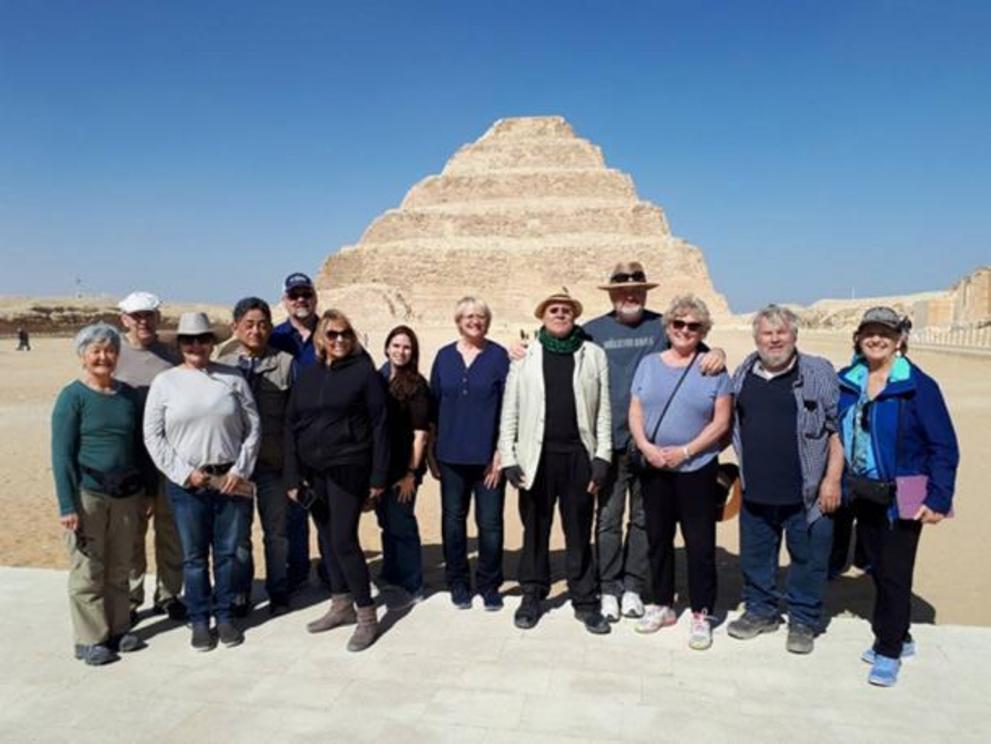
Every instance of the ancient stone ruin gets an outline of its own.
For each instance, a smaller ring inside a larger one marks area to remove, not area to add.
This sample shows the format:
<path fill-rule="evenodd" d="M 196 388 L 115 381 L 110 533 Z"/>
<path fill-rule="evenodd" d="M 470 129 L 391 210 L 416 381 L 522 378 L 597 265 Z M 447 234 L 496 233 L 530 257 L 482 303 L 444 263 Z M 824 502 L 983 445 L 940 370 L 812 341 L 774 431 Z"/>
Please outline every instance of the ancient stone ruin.
<path fill-rule="evenodd" d="M 325 261 L 317 281 L 323 307 L 336 306 L 348 311 L 367 328 L 405 321 L 427 325 L 450 324 L 455 300 L 469 293 L 485 299 L 493 309 L 496 326 L 533 326 L 533 309 L 538 300 L 563 286 L 586 304 L 588 315 L 609 309 L 606 293 L 596 289 L 617 261 L 634 259 L 643 262 L 649 278 L 662 284 L 651 296 L 651 305 L 661 310 L 676 293 L 693 292 L 702 297 L 717 317 L 730 313 L 725 298 L 714 290 L 701 250 L 672 234 L 662 209 L 639 198 L 631 176 L 607 167 L 599 147 L 578 136 L 561 116 L 507 118 L 495 122 L 481 138 L 460 148 L 439 173 L 414 184 L 398 208 L 388 210 L 372 222 L 356 245 L 344 247 Z"/>

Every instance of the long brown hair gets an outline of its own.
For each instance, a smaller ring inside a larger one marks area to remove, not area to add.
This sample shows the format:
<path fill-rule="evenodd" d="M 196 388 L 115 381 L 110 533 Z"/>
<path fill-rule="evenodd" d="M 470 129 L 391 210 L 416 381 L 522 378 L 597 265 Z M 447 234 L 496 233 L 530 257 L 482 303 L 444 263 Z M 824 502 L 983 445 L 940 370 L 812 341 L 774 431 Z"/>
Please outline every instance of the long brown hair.
<path fill-rule="evenodd" d="M 391 342 L 397 335 L 404 335 L 409 339 L 411 347 L 411 354 L 409 362 L 401 367 L 396 367 L 389 361 L 390 367 L 394 373 L 389 382 L 389 393 L 399 401 L 405 401 L 413 397 L 420 388 L 423 379 L 418 371 L 419 355 L 419 343 L 415 332 L 409 327 L 405 325 L 399 325 L 391 330 L 385 339 L 384 348 L 388 360 L 388 349 Z"/>

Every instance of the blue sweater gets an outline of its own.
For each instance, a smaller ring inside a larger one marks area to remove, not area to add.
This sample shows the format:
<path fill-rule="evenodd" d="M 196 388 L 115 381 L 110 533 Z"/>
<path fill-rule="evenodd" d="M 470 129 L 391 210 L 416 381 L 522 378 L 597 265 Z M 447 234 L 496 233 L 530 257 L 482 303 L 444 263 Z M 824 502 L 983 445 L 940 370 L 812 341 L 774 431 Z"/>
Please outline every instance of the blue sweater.
<path fill-rule="evenodd" d="M 943 396 L 936 382 L 908 360 L 902 357 L 895 362 L 887 384 L 867 409 L 872 449 L 878 472 L 881 480 L 891 480 L 898 476 L 928 475 L 928 491 L 924 504 L 934 511 L 945 514 L 951 509 L 959 457 L 959 450 L 955 433 Z M 840 394 L 839 413 L 845 449 L 849 450 L 852 436 L 852 416 L 864 385 L 868 370 L 863 360 L 858 357 L 852 364 L 839 372 Z"/>

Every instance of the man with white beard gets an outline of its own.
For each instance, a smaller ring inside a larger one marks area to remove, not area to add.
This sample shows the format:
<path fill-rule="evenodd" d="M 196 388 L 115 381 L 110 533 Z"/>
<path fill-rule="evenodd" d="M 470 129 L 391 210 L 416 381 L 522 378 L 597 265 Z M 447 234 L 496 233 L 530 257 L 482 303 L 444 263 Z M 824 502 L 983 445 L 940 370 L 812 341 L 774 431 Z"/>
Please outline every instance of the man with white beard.
<path fill-rule="evenodd" d="M 647 281 L 642 263 L 632 261 L 618 263 L 612 271 L 608 282 L 598 288 L 608 291 L 614 310 L 584 324 L 583 329 L 589 339 L 604 349 L 608 358 L 612 423 L 613 458 L 608 478 L 599 491 L 595 533 L 602 615 L 609 621 L 618 621 L 621 613 L 627 617 L 643 616 L 644 606 L 641 597 L 648 571 L 645 521 L 639 477 L 630 470 L 626 449 L 630 437 L 627 414 L 629 409 L 632 381 L 639 362 L 647 355 L 663 351 L 668 345 L 661 315 L 645 308 L 647 292 L 659 285 Z M 721 350 L 708 350 L 703 347 L 706 352 L 701 361 L 701 370 L 707 374 L 716 374 L 725 369 L 725 353 Z M 629 493 L 629 523 L 624 543 L 623 522 L 625 510 Z"/>

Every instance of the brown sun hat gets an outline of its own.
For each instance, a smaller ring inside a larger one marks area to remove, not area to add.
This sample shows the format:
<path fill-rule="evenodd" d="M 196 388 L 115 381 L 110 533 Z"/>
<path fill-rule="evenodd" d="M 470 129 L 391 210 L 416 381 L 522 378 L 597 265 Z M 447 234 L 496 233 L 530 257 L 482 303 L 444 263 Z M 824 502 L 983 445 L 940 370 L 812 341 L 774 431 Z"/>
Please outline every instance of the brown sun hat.
<path fill-rule="evenodd" d="M 549 305 L 562 303 L 571 305 L 576 319 L 583 313 L 583 306 L 578 300 L 572 297 L 566 288 L 562 288 L 562 290 L 551 295 L 540 302 L 537 306 L 534 314 L 537 319 L 542 319 L 545 311 Z"/>
<path fill-rule="evenodd" d="M 645 272 L 642 264 L 636 261 L 618 262 L 610 273 L 608 283 L 597 286 L 600 290 L 628 289 L 643 289 L 648 290 L 658 287 L 657 283 L 647 281 Z"/>

